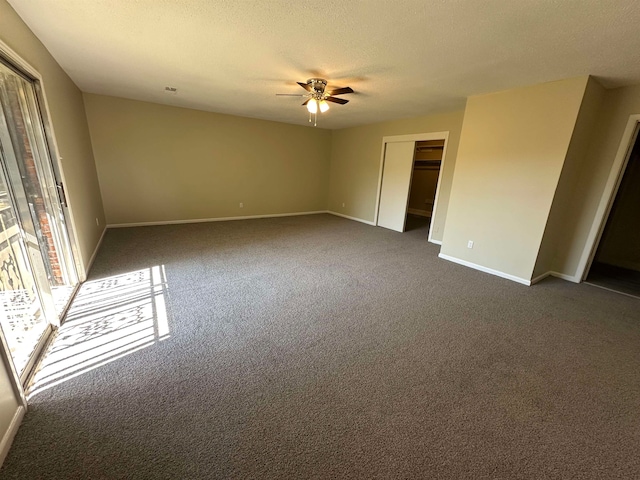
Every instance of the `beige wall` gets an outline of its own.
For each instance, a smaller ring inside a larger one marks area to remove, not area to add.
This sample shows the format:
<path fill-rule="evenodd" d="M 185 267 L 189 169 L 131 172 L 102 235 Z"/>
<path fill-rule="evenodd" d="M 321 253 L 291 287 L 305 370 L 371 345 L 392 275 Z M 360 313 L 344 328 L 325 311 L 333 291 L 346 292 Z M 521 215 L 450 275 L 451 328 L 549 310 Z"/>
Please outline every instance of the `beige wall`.
<path fill-rule="evenodd" d="M 38 71 L 42 77 L 59 152 L 63 159 L 61 163 L 65 176 L 67 196 L 74 215 L 74 223 L 80 257 L 79 261 L 86 267 L 96 247 L 105 224 L 95 168 L 90 143 L 81 93 L 34 35 L 5 0 L 0 0 L 0 40 Z M 7 366 L 0 361 L 0 438 L 4 437 L 17 410 L 20 403 L 12 388 L 12 381 Z M 95 218 L 99 219 L 101 226 L 96 226 Z"/>
<path fill-rule="evenodd" d="M 81 92 L 56 62 L 46 49 L 22 21 L 12 8 L 4 0 L 0 0 L 0 39 L 32 66 L 41 74 L 61 159 L 61 163 L 66 183 L 65 187 L 72 214 L 82 263 L 86 268 L 105 227 L 105 220 Z M 96 226 L 96 217 L 101 224 Z"/>
<path fill-rule="evenodd" d="M 105 96 L 85 94 L 85 103 L 108 224 L 151 222 L 303 212 L 326 210 L 331 132 L 326 130 L 180 108 Z"/>
<path fill-rule="evenodd" d="M 566 251 L 562 253 L 559 249 L 567 235 L 566 226 L 570 223 L 573 213 L 570 205 L 574 198 L 582 195 L 579 179 L 581 172 L 584 167 L 584 161 L 591 144 L 597 119 L 604 100 L 605 90 L 595 79 L 589 78 L 571 141 L 554 198 L 533 276 L 534 278 L 552 272 L 571 275 L 567 272 L 555 272 L 556 260 L 559 255 L 566 255 Z"/>
<path fill-rule="evenodd" d="M 10 367 L 0 355 L 0 466 L 1 466 L 12 440 L 12 435 L 15 435 L 15 430 L 10 430 L 15 417 L 18 413 L 22 403 L 20 399 L 15 392 Z"/>
<path fill-rule="evenodd" d="M 578 270 L 582 253 L 590 250 L 591 245 L 587 244 L 588 234 L 596 218 L 596 212 L 604 193 L 605 186 L 625 129 L 631 115 L 640 114 L 640 85 L 609 90 L 605 92 L 602 107 L 599 112 L 591 143 L 582 164 L 580 174 L 577 182 L 576 193 L 568 206 L 571 213 L 567 218 L 566 232 L 560 241 L 553 269 L 557 271 L 580 279 L 582 272 Z"/>
<path fill-rule="evenodd" d="M 432 220 L 433 228 L 432 237 L 438 241 L 442 238 L 455 162 L 464 111 L 452 112 L 387 122 L 333 131 L 328 207 L 332 211 L 368 221 L 374 221 L 375 207 L 378 194 L 378 180 L 380 169 L 382 142 L 384 136 L 438 132 L 449 131 L 449 137 L 445 162 L 441 174 L 440 196 L 437 211 L 437 217 Z"/>
<path fill-rule="evenodd" d="M 554 195 L 589 77 L 581 77 L 485 95 L 470 97 L 467 101 L 441 253 L 445 255 L 524 280 L 531 278 Z M 468 239 L 475 241 L 473 249 L 467 249 Z"/>

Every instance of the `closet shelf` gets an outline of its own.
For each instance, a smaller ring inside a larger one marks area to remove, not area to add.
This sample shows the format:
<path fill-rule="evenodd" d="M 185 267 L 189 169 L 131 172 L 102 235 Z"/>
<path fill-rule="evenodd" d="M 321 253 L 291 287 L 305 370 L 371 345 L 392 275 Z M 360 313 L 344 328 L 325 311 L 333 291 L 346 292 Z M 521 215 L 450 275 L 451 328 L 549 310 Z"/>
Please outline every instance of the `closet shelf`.
<path fill-rule="evenodd" d="M 420 160 L 416 159 L 414 163 L 414 168 L 423 167 L 432 167 L 440 168 L 441 164 L 441 160 Z"/>
<path fill-rule="evenodd" d="M 416 149 L 417 152 L 434 151 L 439 150 L 443 150 L 444 146 L 442 145 L 433 145 L 431 146 L 417 146 Z"/>

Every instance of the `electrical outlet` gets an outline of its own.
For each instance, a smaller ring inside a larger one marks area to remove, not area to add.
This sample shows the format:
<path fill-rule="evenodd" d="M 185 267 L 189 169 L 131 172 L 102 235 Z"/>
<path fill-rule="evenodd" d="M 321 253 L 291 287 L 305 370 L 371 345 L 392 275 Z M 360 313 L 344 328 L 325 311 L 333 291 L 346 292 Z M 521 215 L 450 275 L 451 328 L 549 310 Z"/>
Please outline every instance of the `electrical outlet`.
<path fill-rule="evenodd" d="M 342 208 L 345 208 L 345 203 L 342 203 Z"/>
<path fill-rule="evenodd" d="M 97 227 L 98 226 L 100 226 L 100 223 L 98 218 L 96 217 L 95 219 Z"/>
<path fill-rule="evenodd" d="M 470 240 L 469 239 L 467 246 L 467 248 L 472 249 L 474 245 L 474 241 Z"/>
<path fill-rule="evenodd" d="M 239 203 L 239 208 L 243 208 L 243 206 L 244 206 L 242 202 Z"/>

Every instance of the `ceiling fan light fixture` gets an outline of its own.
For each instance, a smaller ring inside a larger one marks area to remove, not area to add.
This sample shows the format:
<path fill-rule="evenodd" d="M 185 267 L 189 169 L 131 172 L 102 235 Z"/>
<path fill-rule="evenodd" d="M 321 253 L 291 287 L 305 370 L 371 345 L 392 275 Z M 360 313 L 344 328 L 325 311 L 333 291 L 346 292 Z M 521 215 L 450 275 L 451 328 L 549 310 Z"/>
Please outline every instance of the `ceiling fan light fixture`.
<path fill-rule="evenodd" d="M 296 96 L 306 98 L 306 101 L 301 105 L 306 107 L 309 113 L 309 122 L 313 121 L 313 125 L 317 126 L 317 114 L 327 112 L 330 108 L 329 102 L 343 105 L 349 102 L 348 100 L 336 97 L 336 95 L 341 95 L 355 92 L 350 87 L 334 88 L 327 91 L 327 80 L 319 78 L 311 78 L 305 83 L 295 82 L 306 91 L 304 94 L 275 94 L 279 96 Z"/>

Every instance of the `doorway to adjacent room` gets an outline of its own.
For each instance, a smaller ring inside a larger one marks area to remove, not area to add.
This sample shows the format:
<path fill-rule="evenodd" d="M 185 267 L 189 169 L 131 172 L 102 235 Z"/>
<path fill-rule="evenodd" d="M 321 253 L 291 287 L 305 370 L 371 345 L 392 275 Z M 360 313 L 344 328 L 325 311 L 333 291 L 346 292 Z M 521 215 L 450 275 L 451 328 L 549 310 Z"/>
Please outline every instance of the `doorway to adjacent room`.
<path fill-rule="evenodd" d="M 636 127 L 634 138 L 630 143 L 629 148 L 630 152 L 625 165 L 622 169 L 618 187 L 616 192 L 586 279 L 587 283 L 630 295 L 640 297 L 640 141 L 638 137 L 638 131 L 640 127 Z"/>

